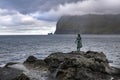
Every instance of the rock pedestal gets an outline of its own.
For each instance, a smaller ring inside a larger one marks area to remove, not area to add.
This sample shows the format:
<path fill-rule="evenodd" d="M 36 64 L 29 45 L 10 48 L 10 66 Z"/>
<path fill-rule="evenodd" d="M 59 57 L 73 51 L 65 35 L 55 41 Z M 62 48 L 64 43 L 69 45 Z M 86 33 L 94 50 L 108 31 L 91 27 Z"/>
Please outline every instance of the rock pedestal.
<path fill-rule="evenodd" d="M 76 52 L 66 53 L 68 54 L 64 53 L 54 53 L 48 56 L 45 60 L 45 61 L 49 66 L 49 70 L 52 74 L 53 76 L 59 80 L 110 80 L 111 78 L 111 74 L 110 67 L 108 63 L 108 61 L 106 57 L 103 53 L 94 52 L 92 51 L 87 51 L 89 52 L 84 53 L 86 52 Z"/>

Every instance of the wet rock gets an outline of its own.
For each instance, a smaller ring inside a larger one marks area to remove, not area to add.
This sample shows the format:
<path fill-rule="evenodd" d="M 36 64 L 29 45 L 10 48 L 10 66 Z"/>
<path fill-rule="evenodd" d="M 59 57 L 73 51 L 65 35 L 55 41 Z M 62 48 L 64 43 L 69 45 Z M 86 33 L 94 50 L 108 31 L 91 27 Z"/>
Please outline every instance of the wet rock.
<path fill-rule="evenodd" d="M 7 67 L 6 68 L 12 65 L 17 64 L 19 63 L 16 62 L 10 62 L 8 63 L 3 67 Z"/>
<path fill-rule="evenodd" d="M 111 67 L 111 74 L 114 75 L 120 75 L 120 69 L 119 68 Z"/>
<path fill-rule="evenodd" d="M 90 51 L 88 52 L 79 52 L 63 53 L 54 53 L 48 56 L 45 60 L 45 61 L 49 66 L 49 71 L 53 74 L 51 75 L 59 80 L 110 80 L 111 78 L 111 72 L 110 67 L 108 63 L 108 61 L 105 55 L 103 54 L 105 53 L 101 53 Z"/>
<path fill-rule="evenodd" d="M 28 77 L 24 74 L 23 73 L 21 70 L 17 70 L 17 69 L 2 67 L 4 68 L 0 68 L 0 80 L 30 80 L 29 77 Z"/>
<path fill-rule="evenodd" d="M 111 67 L 111 75 L 113 76 L 113 80 L 120 80 L 120 68 Z"/>
<path fill-rule="evenodd" d="M 85 57 L 89 58 L 93 58 L 97 61 L 100 62 L 104 62 L 108 63 L 109 62 L 104 53 L 102 52 L 98 53 L 100 52 L 88 51 L 87 51 L 85 55 Z"/>
<path fill-rule="evenodd" d="M 51 72 L 57 71 L 56 70 L 59 66 L 61 62 L 63 62 L 65 58 L 69 58 L 70 56 L 70 55 L 62 53 L 58 53 L 60 52 L 51 54 L 46 58 L 44 60 L 49 66 L 50 73 Z M 71 54 L 71 56 L 72 56 L 72 55 Z"/>
<path fill-rule="evenodd" d="M 11 80 L 29 80 L 31 79 L 24 74 L 21 74 L 21 75 Z"/>
<path fill-rule="evenodd" d="M 32 63 L 36 61 L 37 59 L 37 58 L 33 56 L 29 56 L 24 63 Z"/>
<path fill-rule="evenodd" d="M 25 66 L 27 67 L 31 67 L 36 68 L 34 67 L 41 68 L 47 68 L 48 67 L 44 60 L 38 59 L 37 58 L 33 56 L 29 56 L 24 63 Z"/>

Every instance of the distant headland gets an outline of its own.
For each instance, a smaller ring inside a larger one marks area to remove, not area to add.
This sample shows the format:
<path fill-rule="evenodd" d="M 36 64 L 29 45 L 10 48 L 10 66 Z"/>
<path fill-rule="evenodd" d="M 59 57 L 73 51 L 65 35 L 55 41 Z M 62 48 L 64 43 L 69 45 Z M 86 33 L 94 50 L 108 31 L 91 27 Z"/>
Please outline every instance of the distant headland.
<path fill-rule="evenodd" d="M 86 34 L 120 34 L 120 14 L 113 15 L 111 14 L 109 15 L 90 15 L 74 16 L 63 16 L 59 19 L 57 23 L 56 28 L 55 34 L 75 34 L 79 33 Z"/>

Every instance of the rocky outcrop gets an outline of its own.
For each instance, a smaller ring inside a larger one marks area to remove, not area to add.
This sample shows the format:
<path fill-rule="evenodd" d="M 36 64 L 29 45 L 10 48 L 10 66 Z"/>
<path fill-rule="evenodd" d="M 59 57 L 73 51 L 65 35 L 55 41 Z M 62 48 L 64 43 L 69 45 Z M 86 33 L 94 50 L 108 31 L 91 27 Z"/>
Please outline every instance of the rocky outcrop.
<path fill-rule="evenodd" d="M 119 78 L 120 73 L 120 69 L 116 68 L 110 66 L 108 61 L 104 53 L 102 52 L 96 52 L 92 51 L 82 52 L 83 51 L 79 52 L 73 51 L 74 52 L 65 53 L 59 52 L 50 54 L 50 55 L 43 60 L 37 58 L 33 56 L 29 56 L 23 64 L 25 66 L 27 73 L 26 73 L 21 70 L 13 68 L 12 67 L 11 65 L 17 65 L 17 63 L 11 63 L 13 62 L 8 63 L 5 67 L 1 68 L 0 69 L 0 80 L 42 80 L 40 79 L 47 80 L 120 80 L 120 76 Z"/>
<path fill-rule="evenodd" d="M 55 77 L 59 80 L 110 80 L 111 78 L 110 73 L 111 75 L 110 67 L 108 63 L 108 61 L 105 55 L 102 53 L 94 52 L 91 51 L 87 52 L 72 52 L 67 54 L 65 53 L 54 53 L 49 56 L 45 59 L 46 63 L 49 65 L 49 69 L 50 71 L 53 75 Z"/>
<path fill-rule="evenodd" d="M 90 15 L 74 16 L 63 16 L 59 19 L 57 23 L 56 28 L 55 34 L 75 34 L 79 33 L 86 34 L 120 34 L 120 14 L 116 15 Z"/>

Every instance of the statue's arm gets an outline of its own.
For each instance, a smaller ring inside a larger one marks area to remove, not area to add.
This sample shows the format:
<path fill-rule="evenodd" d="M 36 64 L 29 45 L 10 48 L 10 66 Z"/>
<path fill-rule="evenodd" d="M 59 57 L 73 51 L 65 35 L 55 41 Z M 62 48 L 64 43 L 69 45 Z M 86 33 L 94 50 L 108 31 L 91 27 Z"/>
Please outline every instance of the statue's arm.
<path fill-rule="evenodd" d="M 75 43 L 77 43 L 77 39 L 76 38 Z"/>

